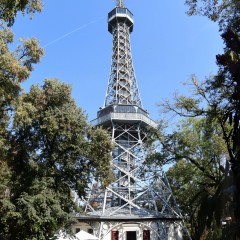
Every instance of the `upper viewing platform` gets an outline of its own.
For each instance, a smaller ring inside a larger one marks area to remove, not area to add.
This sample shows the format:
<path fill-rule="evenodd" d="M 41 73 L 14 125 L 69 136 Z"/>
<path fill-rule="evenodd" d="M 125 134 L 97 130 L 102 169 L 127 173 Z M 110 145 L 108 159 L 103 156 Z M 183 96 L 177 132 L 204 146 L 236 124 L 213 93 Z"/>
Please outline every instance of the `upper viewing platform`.
<path fill-rule="evenodd" d="M 121 105 L 115 104 L 117 105 L 111 105 L 99 110 L 98 113 L 98 118 L 90 122 L 94 126 L 100 126 L 98 125 L 106 126 L 112 123 L 112 121 L 124 123 L 129 123 L 133 124 L 137 122 L 141 122 L 143 126 L 149 126 L 147 127 L 157 128 L 157 123 L 149 118 L 149 115 L 147 111 L 136 105 Z"/>
<path fill-rule="evenodd" d="M 134 31 L 133 30 L 133 23 L 134 25 L 133 15 L 127 8 L 117 7 L 111 11 L 108 15 L 108 30 L 111 34 L 113 30 L 113 28 L 117 22 L 125 22 L 129 27 L 130 32 Z"/>

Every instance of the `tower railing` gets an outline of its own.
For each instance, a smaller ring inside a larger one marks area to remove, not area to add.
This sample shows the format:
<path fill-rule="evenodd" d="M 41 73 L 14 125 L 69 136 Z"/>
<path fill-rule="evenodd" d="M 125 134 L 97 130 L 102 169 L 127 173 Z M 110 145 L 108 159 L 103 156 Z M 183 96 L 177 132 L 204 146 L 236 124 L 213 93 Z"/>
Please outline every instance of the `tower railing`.
<path fill-rule="evenodd" d="M 113 120 L 117 121 L 120 120 L 120 121 L 133 122 L 137 121 L 141 122 L 145 125 L 149 125 L 149 127 L 157 128 L 157 123 L 153 120 L 149 118 L 149 115 L 147 111 L 138 106 L 134 105 L 111 105 L 107 107 L 98 111 L 98 118 L 95 119 L 90 122 L 92 126 L 95 126 L 103 124 Z"/>
<path fill-rule="evenodd" d="M 120 8 L 118 7 L 114 9 L 108 14 L 108 19 L 110 19 L 117 14 L 124 14 L 128 16 L 132 19 L 133 19 L 133 14 L 126 8 Z"/>
<path fill-rule="evenodd" d="M 158 128 L 156 127 L 158 126 L 156 122 L 152 120 L 148 117 L 140 113 L 129 113 L 125 112 L 127 113 L 109 113 L 101 117 L 95 119 L 90 122 L 90 123 L 92 126 L 96 126 L 104 124 L 106 122 L 114 120 L 117 121 L 119 120 L 132 122 L 137 121 L 143 122 L 143 124 L 148 125 L 154 128 Z"/>

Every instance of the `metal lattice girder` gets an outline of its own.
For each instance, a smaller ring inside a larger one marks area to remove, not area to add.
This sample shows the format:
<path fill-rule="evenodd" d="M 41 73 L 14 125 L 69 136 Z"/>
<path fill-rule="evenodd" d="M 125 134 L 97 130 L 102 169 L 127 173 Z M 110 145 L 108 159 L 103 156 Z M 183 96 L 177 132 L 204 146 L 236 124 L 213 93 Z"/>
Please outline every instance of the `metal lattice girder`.
<path fill-rule="evenodd" d="M 107 90 L 104 107 L 108 106 L 112 104 L 134 104 L 142 107 L 140 96 L 138 90 L 137 83 L 135 75 L 133 66 L 131 50 L 130 45 L 130 30 L 128 25 L 124 22 L 118 22 L 113 28 L 112 34 L 113 34 L 112 62 L 108 85 Z"/>
<path fill-rule="evenodd" d="M 107 214 L 110 216 L 118 214 L 121 214 L 123 208 L 128 210 L 130 215 L 133 208 L 138 209 L 146 214 L 160 214 L 163 216 L 181 217 L 179 210 L 174 200 L 172 192 L 162 169 L 158 166 L 150 167 L 145 167 L 144 163 L 146 159 L 146 149 L 144 145 L 144 141 L 147 136 L 146 129 L 142 128 L 140 124 L 131 125 L 118 123 L 113 123 L 112 130 L 113 141 L 116 147 L 113 151 L 113 155 L 111 163 L 115 179 L 107 189 L 99 189 L 99 186 L 93 186 L 87 202 L 88 210 L 96 212 L 101 215 Z"/>
<path fill-rule="evenodd" d="M 85 221 L 83 220 L 91 221 L 96 233 L 100 240 L 109 239 L 108 235 L 113 229 L 124 225 L 126 221 L 136 224 L 142 229 L 145 227 L 153 232 L 152 240 L 159 239 L 168 240 L 168 228 L 182 221 L 181 213 L 175 200 L 170 186 L 163 170 L 160 166 L 146 164 L 147 150 L 145 143 L 148 137 L 149 132 L 149 128 L 155 128 L 157 124 L 150 119 L 147 111 L 143 109 L 134 71 L 130 43 L 130 34 L 133 29 L 133 15 L 123 4 L 123 0 L 117 0 L 117 7 L 110 12 L 108 16 L 108 30 L 113 36 L 112 61 L 104 107 L 98 111 L 98 117 L 94 122 L 95 126 L 100 126 L 108 130 L 112 137 L 112 141 L 115 147 L 112 152 L 111 165 L 114 179 L 108 187 L 104 187 L 100 184 L 93 180 L 92 185 L 87 195 L 82 204 L 85 206 L 85 214 L 80 216 L 78 220 Z M 123 236 L 118 239 L 125 239 Z M 184 229 L 183 224 L 180 229 Z"/>

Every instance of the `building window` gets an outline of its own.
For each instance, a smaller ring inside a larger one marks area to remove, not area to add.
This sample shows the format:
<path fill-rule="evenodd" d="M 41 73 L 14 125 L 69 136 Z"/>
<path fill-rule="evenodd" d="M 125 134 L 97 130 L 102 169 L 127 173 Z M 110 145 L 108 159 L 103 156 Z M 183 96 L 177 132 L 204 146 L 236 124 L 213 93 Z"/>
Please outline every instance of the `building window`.
<path fill-rule="evenodd" d="M 76 228 L 75 230 L 75 234 L 76 233 L 80 232 L 80 228 Z"/>
<path fill-rule="evenodd" d="M 143 240 L 150 240 L 150 230 L 143 230 Z"/>
<path fill-rule="evenodd" d="M 93 234 L 93 229 L 88 229 L 88 233 L 91 234 Z"/>
<path fill-rule="evenodd" d="M 137 240 L 136 231 L 127 231 L 126 234 L 126 240 Z"/>
<path fill-rule="evenodd" d="M 119 232 L 117 231 L 112 231 L 112 235 L 111 240 L 119 240 Z"/>
<path fill-rule="evenodd" d="M 137 240 L 137 232 L 135 231 L 127 231 L 126 234 L 126 239 L 129 240 Z"/>

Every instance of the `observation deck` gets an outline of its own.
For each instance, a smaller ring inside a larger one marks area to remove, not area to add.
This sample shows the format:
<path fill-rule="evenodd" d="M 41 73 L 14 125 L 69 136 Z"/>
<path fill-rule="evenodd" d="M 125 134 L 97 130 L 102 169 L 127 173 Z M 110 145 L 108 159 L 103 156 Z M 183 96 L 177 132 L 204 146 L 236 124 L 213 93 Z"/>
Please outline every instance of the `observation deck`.
<path fill-rule="evenodd" d="M 104 126 L 108 126 L 110 125 L 112 121 L 124 123 L 130 123 L 132 124 L 140 122 L 144 127 L 148 127 L 157 128 L 157 123 L 149 118 L 149 115 L 147 111 L 136 105 L 111 105 L 98 111 L 97 115 L 98 117 L 90 123 L 94 126 L 100 126 L 98 125 Z"/>
<path fill-rule="evenodd" d="M 134 31 L 133 30 L 133 23 L 134 25 L 133 14 L 126 8 L 117 7 L 111 11 L 108 15 L 108 30 L 111 34 L 113 32 L 113 28 L 116 24 L 118 22 L 125 22 L 129 27 L 130 32 Z"/>

